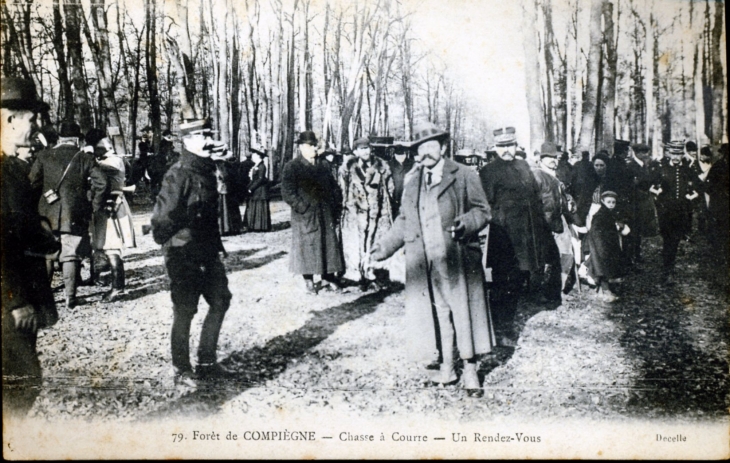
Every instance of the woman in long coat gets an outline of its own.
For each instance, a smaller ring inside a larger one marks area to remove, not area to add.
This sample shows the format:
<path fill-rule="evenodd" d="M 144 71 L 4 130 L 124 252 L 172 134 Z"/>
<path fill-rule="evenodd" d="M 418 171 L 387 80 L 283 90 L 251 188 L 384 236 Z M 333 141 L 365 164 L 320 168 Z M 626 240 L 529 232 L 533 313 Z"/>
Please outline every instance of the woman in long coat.
<path fill-rule="evenodd" d="M 619 226 L 621 230 L 630 231 L 622 224 L 618 224 L 614 210 L 617 200 L 617 194 L 611 191 L 606 191 L 601 194 L 601 206 L 593 216 L 591 222 L 591 227 L 585 239 L 589 256 L 587 264 L 589 272 L 596 283 L 600 296 L 609 301 L 613 301 L 615 297 L 611 292 L 608 284 L 610 280 L 621 276 L 625 270 L 621 245 Z"/>
<path fill-rule="evenodd" d="M 339 287 L 333 274 L 344 271 L 344 263 L 336 229 L 341 214 L 342 200 L 341 192 L 327 162 L 319 162 L 316 156 L 317 139 L 313 132 L 301 132 L 298 142 L 301 154 L 285 165 L 282 175 L 281 191 L 284 201 L 291 206 L 291 215 L 292 241 L 290 257 L 290 269 L 292 273 L 303 275 L 307 286 L 307 292 L 316 294 L 317 290 L 314 285 L 313 275 L 317 274 L 327 281 L 331 289 L 338 291 Z"/>
<path fill-rule="evenodd" d="M 250 182 L 248 186 L 249 193 L 244 218 L 244 227 L 251 231 L 271 231 L 271 218 L 269 204 L 269 181 L 267 175 L 267 171 L 264 161 L 265 155 L 262 155 L 257 152 L 253 152 L 252 158 L 256 165 L 250 170 Z"/>

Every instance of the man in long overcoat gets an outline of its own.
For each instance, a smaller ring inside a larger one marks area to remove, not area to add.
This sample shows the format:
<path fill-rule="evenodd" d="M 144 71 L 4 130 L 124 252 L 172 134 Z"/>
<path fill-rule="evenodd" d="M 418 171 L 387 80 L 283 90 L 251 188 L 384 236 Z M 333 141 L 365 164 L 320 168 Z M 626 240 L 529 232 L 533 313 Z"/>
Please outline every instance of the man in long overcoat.
<path fill-rule="evenodd" d="M 77 276 L 79 265 L 84 253 L 83 246 L 88 244 L 89 236 L 88 232 L 92 213 L 92 206 L 86 193 L 90 190 L 89 176 L 95 164 L 93 153 L 79 149 L 80 127 L 74 122 L 66 121 L 61 123 L 59 143 L 53 149 L 40 152 L 30 172 L 30 180 L 33 188 L 42 192 L 38 205 L 38 212 L 49 220 L 53 232 L 59 236 L 62 248 L 58 259 L 62 266 L 67 308 L 77 305 L 76 294 Z M 54 200 L 48 195 L 53 191 L 58 197 Z M 53 265 L 49 260 L 49 271 Z"/>
<path fill-rule="evenodd" d="M 464 364 L 462 383 L 470 396 L 480 396 L 481 390 L 476 372 L 475 355 L 491 352 L 494 338 L 484 292 L 484 278 L 478 232 L 484 228 L 490 218 L 490 209 L 475 173 L 443 156 L 448 144 L 448 133 L 429 123 L 418 129 L 413 143 L 418 148 L 417 167 L 406 179 L 400 213 L 389 232 L 373 246 L 372 259 L 382 261 L 405 245 L 406 265 L 406 309 L 405 326 L 409 333 L 409 350 L 417 360 L 432 360 L 438 351 L 441 362 L 440 370 L 431 377 L 432 381 L 445 384 L 456 381 L 453 352 L 455 342 Z"/>
<path fill-rule="evenodd" d="M 284 201 L 291 206 L 292 241 L 290 259 L 290 269 L 293 273 L 303 275 L 308 293 L 316 294 L 318 290 L 314 283 L 313 275 L 321 275 L 323 281 L 328 283 L 330 289 L 337 292 L 341 289 L 334 273 L 344 272 L 344 263 L 340 244 L 337 237 L 336 228 L 341 214 L 342 196 L 336 180 L 332 175 L 328 163 L 317 160 L 317 137 L 312 131 L 300 132 L 298 142 L 300 154 L 284 166 L 282 176 L 281 191 Z"/>
<path fill-rule="evenodd" d="M 641 248 L 641 237 L 652 237 L 658 234 L 657 214 L 653 199 L 649 190 L 653 184 L 658 182 L 658 169 L 657 162 L 651 159 L 650 146 L 643 144 L 634 144 L 629 149 L 629 155 L 626 162 L 626 168 L 633 186 L 629 191 L 628 207 L 624 213 L 631 233 L 624 238 L 623 242 L 624 252 L 629 260 L 635 264 L 642 263 Z"/>
<path fill-rule="evenodd" d="M 36 349 L 37 330 L 55 324 L 58 317 L 49 281 L 46 276 L 44 254 L 57 252 L 60 246 L 48 229 L 43 227 L 36 206 L 32 201 L 31 185 L 28 179 L 29 169 L 26 162 L 16 156 L 19 148 L 29 146 L 37 114 L 48 109 L 47 105 L 37 99 L 33 81 L 15 78 L 5 78 L 2 83 L 2 94 L 0 98 L 0 110 L 2 134 L 2 155 L 0 159 L 1 238 L 0 257 L 2 261 L 0 281 L 2 285 L 2 375 L 3 421 L 7 418 L 6 413 L 24 416 L 30 409 L 39 393 L 42 381 L 40 364 Z"/>

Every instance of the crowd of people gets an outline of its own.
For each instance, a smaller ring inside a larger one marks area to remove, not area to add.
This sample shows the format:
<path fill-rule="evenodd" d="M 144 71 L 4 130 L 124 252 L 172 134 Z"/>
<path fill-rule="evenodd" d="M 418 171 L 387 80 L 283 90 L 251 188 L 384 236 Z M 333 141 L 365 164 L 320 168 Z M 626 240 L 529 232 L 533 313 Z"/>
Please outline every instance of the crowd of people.
<path fill-rule="evenodd" d="M 367 136 L 353 141 L 353 152 L 338 162 L 311 130 L 299 133 L 297 155 L 282 168 L 280 195 L 291 208 L 290 272 L 302 277 L 306 294 L 339 293 L 347 286 L 377 292 L 405 273 L 405 326 L 411 357 L 424 365 L 427 380 L 436 384 L 461 383 L 469 398 L 483 395 L 477 372 L 477 358 L 499 345 L 515 345 L 514 319 L 518 301 L 524 298 L 554 309 L 576 288 L 590 287 L 598 301 L 614 302 L 620 280 L 631 272 L 643 272 L 642 238 L 662 235 L 662 283 L 674 285 L 674 267 L 680 242 L 690 238 L 693 216 L 716 250 L 722 268 L 728 268 L 728 144 L 715 155 L 709 145 L 675 141 L 666 143 L 662 160 L 652 159 L 650 146 L 617 141 L 612 150 L 565 152 L 550 141 L 543 144 L 532 167 L 518 148 L 516 129 L 507 126 L 493 131 L 495 154 L 478 172 L 447 157 L 451 135 L 430 122 L 416 128 L 408 149 L 385 160 L 374 154 Z M 103 130 L 93 129 L 84 134 L 74 121 L 61 122 L 57 135 L 46 126 L 37 131 L 36 116 L 49 107 L 38 99 L 32 82 L 15 78 L 2 81 L 2 187 L 3 377 L 9 411 L 25 413 L 34 401 L 41 373 L 35 346 L 37 329 L 53 325 L 59 319 L 50 285 L 56 265 L 62 271 L 67 309 L 79 304 L 75 290 L 81 281 L 80 262 L 92 253 L 103 254 L 111 267 L 111 288 L 103 300 L 116 301 L 125 293 L 123 250 L 136 245 L 125 186 L 148 180 L 154 200 L 151 229 L 154 241 L 162 246 L 173 306 L 171 349 L 175 383 L 193 389 L 203 380 L 229 376 L 233 373 L 216 360 L 218 337 L 232 297 L 223 260 L 223 235 L 271 230 L 269 165 L 264 151 L 252 149 L 246 161 L 237 164 L 226 144 L 217 140 L 209 121 L 196 121 L 180 125 L 181 153 L 174 151 L 172 132 L 163 132 L 159 150 L 154 154 L 151 128 L 144 128 L 139 157 L 132 165 L 115 152 L 112 140 Z M 202 295 L 208 304 L 194 370 L 189 349 L 191 324 Z M 37 137 L 46 143 L 30 156 L 23 154 Z M 247 204 L 243 216 L 238 206 Z"/>

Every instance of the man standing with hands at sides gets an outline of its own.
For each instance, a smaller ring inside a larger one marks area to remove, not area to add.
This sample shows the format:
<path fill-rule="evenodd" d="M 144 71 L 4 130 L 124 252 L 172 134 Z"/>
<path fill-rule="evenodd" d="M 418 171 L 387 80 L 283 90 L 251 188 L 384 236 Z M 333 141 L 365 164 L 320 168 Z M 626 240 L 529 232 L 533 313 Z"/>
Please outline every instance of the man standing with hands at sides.
<path fill-rule="evenodd" d="M 302 275 L 305 281 L 307 294 L 317 294 L 318 290 L 314 283 L 313 276 L 319 274 L 332 292 L 340 292 L 341 288 L 334 274 L 344 271 L 344 262 L 336 230 L 341 213 L 342 203 L 342 195 L 327 163 L 319 161 L 317 147 L 318 141 L 314 132 L 304 131 L 299 134 L 298 145 L 300 154 L 285 165 L 282 174 L 281 191 L 284 201 L 291 206 L 292 241 L 290 259 L 290 271 Z"/>
<path fill-rule="evenodd" d="M 2 155 L 0 159 L 1 215 L 1 242 L 0 246 L 2 297 L 2 373 L 3 421 L 10 415 L 24 416 L 31 408 L 39 393 L 41 382 L 41 367 L 36 349 L 37 331 L 42 328 L 51 326 L 59 320 L 45 267 L 45 255 L 56 253 L 60 248 L 51 232 L 41 225 L 41 218 L 34 203 L 26 162 L 17 157 L 17 152 L 21 148 L 30 146 L 37 113 L 48 110 L 48 105 L 37 99 L 35 88 L 32 81 L 17 78 L 4 78 L 2 84 L 2 90 L 0 98 L 0 127 Z"/>
<path fill-rule="evenodd" d="M 662 254 L 663 268 L 663 284 L 670 286 L 675 284 L 674 279 L 674 269 L 678 248 L 687 231 L 686 227 L 688 218 L 691 217 L 692 203 L 699 195 L 696 190 L 696 177 L 691 170 L 682 160 L 684 153 L 684 147 L 682 142 L 672 142 L 665 146 L 665 156 L 658 167 L 659 177 L 657 182 L 648 190 L 656 196 L 656 202 L 660 233 L 663 240 Z"/>
<path fill-rule="evenodd" d="M 484 278 L 478 233 L 490 219 L 490 209 L 476 174 L 443 156 L 448 145 L 449 134 L 428 122 L 416 130 L 412 147 L 417 148 L 416 169 L 406 178 L 400 212 L 391 229 L 373 246 L 371 256 L 374 261 L 383 261 L 405 245 L 406 265 L 406 316 L 404 321 L 408 331 L 408 348 L 416 360 L 433 361 L 437 351 L 441 369 L 432 373 L 430 380 L 436 383 L 447 384 L 457 381 L 453 351 L 455 344 L 463 361 L 462 383 L 469 397 L 479 397 L 483 394 L 477 374 L 475 355 L 490 352 L 494 344 L 494 336 L 484 295 Z"/>
<path fill-rule="evenodd" d="M 232 295 L 228 288 L 228 280 L 219 253 L 224 253 L 218 222 L 218 197 L 215 161 L 211 159 L 212 151 L 219 148 L 220 144 L 205 138 L 202 132 L 202 121 L 181 125 L 180 129 L 183 139 L 183 151 L 178 162 L 166 173 L 154 207 L 151 222 L 154 241 L 162 245 L 170 287 L 174 315 L 171 333 L 171 347 L 175 383 L 192 388 L 198 387 L 197 380 L 213 379 L 228 376 L 231 372 L 217 363 L 216 354 L 219 335 Z M 189 343 L 191 323 L 196 311 L 201 294 L 210 306 L 203 324 L 199 343 L 197 368 L 194 374 L 190 361 Z"/>

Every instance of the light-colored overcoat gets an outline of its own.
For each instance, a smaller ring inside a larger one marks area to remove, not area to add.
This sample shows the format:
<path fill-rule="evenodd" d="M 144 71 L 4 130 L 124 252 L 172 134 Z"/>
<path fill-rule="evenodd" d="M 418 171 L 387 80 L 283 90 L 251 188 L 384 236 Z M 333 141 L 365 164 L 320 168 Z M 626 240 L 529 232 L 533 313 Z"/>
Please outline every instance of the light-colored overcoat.
<path fill-rule="evenodd" d="M 481 249 L 476 234 L 485 227 L 491 216 L 490 209 L 477 174 L 448 159 L 444 159 L 442 181 L 433 187 L 438 189 L 438 203 L 444 242 L 446 246 L 446 275 L 441 275 L 442 280 L 448 282 L 446 298 L 452 310 L 458 347 L 462 356 L 466 345 L 470 344 L 474 354 L 489 353 L 494 344 L 494 337 L 485 297 Z M 419 203 L 423 168 L 417 168 L 406 178 L 400 213 L 391 229 L 379 242 L 386 255 L 391 255 L 404 245 L 406 257 L 406 310 L 405 323 L 409 341 L 406 347 L 414 360 L 423 361 L 433 360 L 437 351 L 437 333 L 426 268 L 427 262 L 419 214 Z M 458 217 L 466 225 L 465 240 L 460 243 L 452 238 L 450 229 Z"/>

